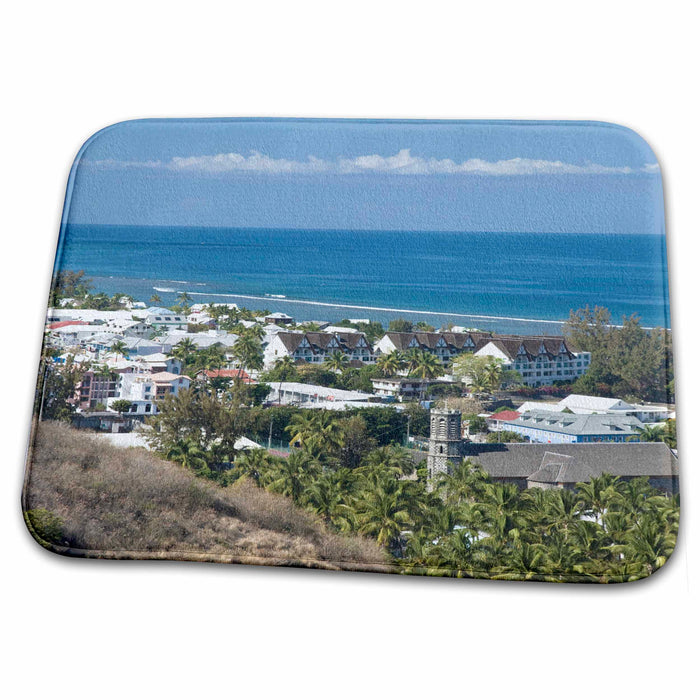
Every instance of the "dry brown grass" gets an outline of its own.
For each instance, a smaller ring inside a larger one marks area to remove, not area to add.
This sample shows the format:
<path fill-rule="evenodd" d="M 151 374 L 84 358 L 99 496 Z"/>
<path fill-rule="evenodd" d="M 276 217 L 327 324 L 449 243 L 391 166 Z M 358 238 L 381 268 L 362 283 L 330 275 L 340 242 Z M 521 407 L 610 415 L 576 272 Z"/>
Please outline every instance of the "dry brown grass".
<path fill-rule="evenodd" d="M 179 559 L 362 570 L 390 571 L 386 555 L 376 544 L 363 538 L 342 536 L 331 533 L 312 515 L 295 507 L 288 498 L 269 493 L 245 481 L 225 489 L 195 477 L 179 466 L 163 460 L 144 450 L 118 448 L 56 423 L 41 423 L 37 426 L 24 493 L 25 511 L 46 511 L 62 519 L 60 541 L 46 542 L 36 528 L 29 527 L 42 545 L 54 551 L 70 555 L 115 558 Z"/>

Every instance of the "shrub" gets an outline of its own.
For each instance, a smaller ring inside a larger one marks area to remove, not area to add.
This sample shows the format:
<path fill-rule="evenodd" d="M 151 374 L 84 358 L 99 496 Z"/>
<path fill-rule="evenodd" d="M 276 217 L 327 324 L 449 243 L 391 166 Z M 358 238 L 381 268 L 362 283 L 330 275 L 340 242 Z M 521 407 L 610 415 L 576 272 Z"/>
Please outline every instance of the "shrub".
<path fill-rule="evenodd" d="M 41 543 L 58 544 L 62 544 L 64 540 L 63 527 L 63 520 L 52 512 L 42 508 L 36 508 L 25 512 L 24 517 L 29 528 Z"/>

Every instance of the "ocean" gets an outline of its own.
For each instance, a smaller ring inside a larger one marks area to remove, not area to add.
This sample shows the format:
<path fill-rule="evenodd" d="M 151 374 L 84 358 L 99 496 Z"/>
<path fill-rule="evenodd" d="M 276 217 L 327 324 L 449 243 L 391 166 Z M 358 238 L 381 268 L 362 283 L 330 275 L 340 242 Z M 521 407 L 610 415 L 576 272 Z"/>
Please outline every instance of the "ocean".
<path fill-rule="evenodd" d="M 338 321 L 345 318 L 368 318 L 386 323 L 398 316 L 439 326 L 448 323 L 500 332 L 557 333 L 572 309 L 597 305 L 608 307 L 615 323 L 636 312 L 644 325 L 670 327 L 666 261 L 665 236 L 587 234 L 302 230 L 68 225 L 59 245 L 58 269 L 85 270 L 97 291 L 127 293 L 146 303 L 156 293 L 165 305 L 173 304 L 177 294 L 185 291 L 197 302 L 232 301 L 249 308 L 282 311 L 302 320 Z"/>

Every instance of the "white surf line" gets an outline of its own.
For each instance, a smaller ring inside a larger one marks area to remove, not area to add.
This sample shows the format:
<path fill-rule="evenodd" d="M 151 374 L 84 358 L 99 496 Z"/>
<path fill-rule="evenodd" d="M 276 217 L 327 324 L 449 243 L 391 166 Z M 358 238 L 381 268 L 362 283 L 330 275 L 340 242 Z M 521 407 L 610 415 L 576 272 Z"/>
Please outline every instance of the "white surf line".
<path fill-rule="evenodd" d="M 237 294 L 194 292 L 187 292 L 193 296 L 236 298 L 255 300 L 272 301 L 276 303 L 292 303 L 335 308 L 341 308 L 411 314 L 419 314 L 433 316 L 455 317 L 497 321 L 505 320 L 529 323 L 547 323 L 564 325 L 567 321 L 497 316 L 431 311 L 425 311 L 387 307 L 365 306 L 335 303 L 290 299 L 286 298 L 280 299 L 267 296 L 260 296 Z"/>

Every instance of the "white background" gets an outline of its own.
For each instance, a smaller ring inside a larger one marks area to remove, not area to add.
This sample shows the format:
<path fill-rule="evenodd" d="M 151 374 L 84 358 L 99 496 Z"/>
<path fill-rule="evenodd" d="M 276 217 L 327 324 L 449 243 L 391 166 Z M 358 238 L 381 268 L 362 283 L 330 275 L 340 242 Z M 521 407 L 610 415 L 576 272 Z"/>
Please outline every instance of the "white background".
<path fill-rule="evenodd" d="M 3 74 L 2 263 L 2 482 L 3 602 L 0 686 L 12 697 L 115 697 L 276 696 L 487 695 L 491 697 L 690 697 L 696 653 L 699 577 L 697 497 L 699 451 L 695 440 L 698 330 L 698 181 L 697 22 L 687 3 L 603 2 L 395 3 L 121 2 L 14 2 L 3 11 L 0 46 Z M 453 581 L 174 563 L 117 563 L 60 559 L 41 550 L 22 528 L 19 499 L 41 331 L 66 180 L 73 157 L 84 140 L 101 127 L 129 117 L 234 116 L 287 116 L 597 119 L 631 126 L 650 142 L 661 162 L 666 192 L 674 334 L 677 361 L 684 502 L 681 542 L 669 565 L 645 583 L 608 587 Z"/>

